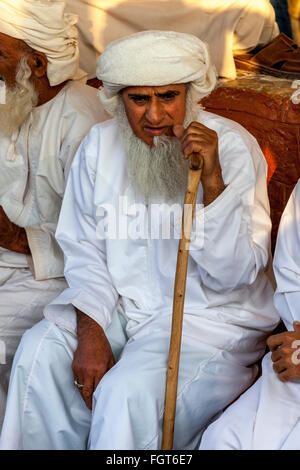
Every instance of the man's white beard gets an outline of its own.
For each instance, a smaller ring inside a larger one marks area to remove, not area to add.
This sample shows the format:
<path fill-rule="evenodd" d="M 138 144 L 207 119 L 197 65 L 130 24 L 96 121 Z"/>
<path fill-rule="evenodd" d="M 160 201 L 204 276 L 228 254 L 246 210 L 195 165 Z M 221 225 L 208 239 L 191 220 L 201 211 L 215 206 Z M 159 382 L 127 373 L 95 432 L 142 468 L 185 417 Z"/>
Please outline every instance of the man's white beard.
<path fill-rule="evenodd" d="M 26 119 L 34 107 L 37 105 L 38 99 L 37 93 L 34 88 L 30 80 L 31 70 L 27 63 L 27 57 L 25 56 L 20 61 L 19 68 L 16 77 L 16 86 L 12 89 L 6 87 L 5 104 L 0 104 L 0 133 L 2 133 L 9 136 L 20 127 L 20 126 Z M 1 75 L 0 79 L 2 79 Z"/>
<path fill-rule="evenodd" d="M 142 198 L 145 203 L 156 202 L 181 202 L 186 187 L 189 164 L 183 157 L 181 147 L 181 142 L 175 137 L 168 137 L 164 135 L 154 137 L 152 147 L 149 146 L 140 139 L 134 134 L 128 121 L 121 96 L 120 96 L 116 116 L 125 149 L 127 169 L 131 185 L 134 189 Z M 186 116 L 183 127 L 187 127 L 189 123 L 195 121 L 201 106 L 193 105 L 187 92 Z"/>

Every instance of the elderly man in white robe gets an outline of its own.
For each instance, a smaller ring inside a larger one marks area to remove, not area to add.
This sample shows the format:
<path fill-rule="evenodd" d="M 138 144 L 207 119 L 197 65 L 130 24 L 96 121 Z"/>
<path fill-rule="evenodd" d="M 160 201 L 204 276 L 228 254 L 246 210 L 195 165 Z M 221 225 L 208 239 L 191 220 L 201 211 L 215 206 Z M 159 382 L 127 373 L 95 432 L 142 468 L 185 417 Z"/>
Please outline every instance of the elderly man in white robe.
<path fill-rule="evenodd" d="M 198 193 L 194 235 L 191 242 L 186 292 L 174 442 L 174 449 L 195 449 L 208 422 L 253 382 L 257 373 L 256 362 L 264 352 L 266 337 L 279 321 L 272 305 L 273 289 L 266 275 L 269 252 L 270 219 L 266 185 L 266 162 L 255 139 L 237 124 L 204 111 L 197 102 L 214 88 L 216 78 L 206 46 L 195 36 L 173 32 L 147 31 L 111 43 L 100 57 L 97 75 L 105 84 L 100 93 L 100 100 L 113 119 L 93 127 L 81 145 L 71 168 L 56 236 L 65 256 L 65 274 L 69 287 L 45 308 L 45 319 L 24 335 L 15 358 L 1 443 L 2 449 L 160 449 L 161 443 L 166 374 L 171 325 L 173 290 L 181 214 L 174 213 L 172 234 L 162 234 L 175 204 L 181 209 L 185 192 L 189 155 L 201 152 L 204 163 L 201 186 Z"/>
<path fill-rule="evenodd" d="M 2 0 L 0 4 L 0 142 L 1 171 L 0 176 L 0 410 L 0 429 L 3 421 L 9 378 L 13 357 L 23 333 L 41 319 L 44 306 L 59 294 L 66 286 L 63 276 L 63 255 L 54 237 L 67 175 L 71 162 L 83 137 L 95 123 L 103 119 L 106 114 L 96 101 L 96 91 L 76 80 L 86 76 L 78 67 L 77 31 L 74 25 L 76 17 L 64 13 L 64 2 L 38 2 L 30 0 Z"/>
<path fill-rule="evenodd" d="M 261 378 L 231 406 L 224 413 L 217 421 L 210 426 L 204 434 L 200 449 L 229 450 L 300 450 L 300 276 L 300 181 L 298 181 L 283 213 L 280 224 L 274 259 L 274 271 L 277 283 L 274 301 L 276 307 L 288 331 L 269 337 L 267 341 L 270 351 L 263 360 Z"/>

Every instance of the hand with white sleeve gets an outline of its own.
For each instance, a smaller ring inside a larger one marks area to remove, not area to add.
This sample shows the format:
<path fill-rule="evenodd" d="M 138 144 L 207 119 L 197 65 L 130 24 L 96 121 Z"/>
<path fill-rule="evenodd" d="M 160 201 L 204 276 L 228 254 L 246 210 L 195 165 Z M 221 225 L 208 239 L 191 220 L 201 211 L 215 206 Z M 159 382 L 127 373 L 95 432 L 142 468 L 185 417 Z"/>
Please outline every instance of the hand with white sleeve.
<path fill-rule="evenodd" d="M 207 206 L 220 195 L 225 188 L 223 180 L 221 167 L 219 159 L 218 146 L 218 136 L 216 132 L 199 122 L 192 122 L 186 129 L 181 125 L 176 125 L 173 127 L 173 131 L 176 136 L 181 142 L 182 150 L 184 158 L 193 158 L 193 155 L 198 154 L 203 158 L 203 167 L 201 180 L 204 194 L 204 205 Z"/>
<path fill-rule="evenodd" d="M 74 378 L 78 385 L 79 391 L 87 407 L 92 411 L 92 399 L 93 393 L 96 389 L 100 381 L 105 374 L 115 363 L 114 357 L 108 340 L 101 326 L 86 314 L 76 309 L 77 313 L 77 329 L 78 345 L 74 355 L 72 367 Z"/>
<path fill-rule="evenodd" d="M 300 379 L 300 322 L 294 321 L 293 325 L 294 327 L 294 331 L 289 331 L 268 337 L 267 343 L 272 353 L 271 358 L 273 362 L 273 369 L 278 375 L 279 380 L 283 382 Z"/>

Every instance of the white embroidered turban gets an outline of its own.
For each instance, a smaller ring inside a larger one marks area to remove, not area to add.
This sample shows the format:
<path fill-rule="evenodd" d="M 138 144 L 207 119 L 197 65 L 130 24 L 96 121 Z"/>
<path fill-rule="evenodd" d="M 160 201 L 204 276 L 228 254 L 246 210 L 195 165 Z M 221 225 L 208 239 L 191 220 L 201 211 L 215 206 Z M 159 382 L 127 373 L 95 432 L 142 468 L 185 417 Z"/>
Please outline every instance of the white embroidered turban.
<path fill-rule="evenodd" d="M 51 86 L 57 85 L 68 79 L 78 79 L 84 76 L 84 72 L 79 69 L 79 54 L 77 42 L 77 28 L 73 25 L 77 22 L 78 16 L 64 13 L 65 5 L 64 1 L 50 0 L 0 0 L 0 32 L 23 41 L 34 50 L 45 53 L 48 59 L 47 74 Z"/>
<path fill-rule="evenodd" d="M 211 63 L 207 47 L 202 41 L 193 35 L 168 31 L 161 31 L 156 30 L 140 32 L 110 43 L 106 48 L 103 54 L 98 58 L 97 77 L 102 81 L 104 86 L 99 92 L 99 98 L 108 112 L 114 114 L 117 104 L 117 95 L 119 91 L 129 86 L 162 86 L 171 84 L 190 83 L 193 100 L 198 101 L 214 88 L 216 81 L 216 72 Z"/>

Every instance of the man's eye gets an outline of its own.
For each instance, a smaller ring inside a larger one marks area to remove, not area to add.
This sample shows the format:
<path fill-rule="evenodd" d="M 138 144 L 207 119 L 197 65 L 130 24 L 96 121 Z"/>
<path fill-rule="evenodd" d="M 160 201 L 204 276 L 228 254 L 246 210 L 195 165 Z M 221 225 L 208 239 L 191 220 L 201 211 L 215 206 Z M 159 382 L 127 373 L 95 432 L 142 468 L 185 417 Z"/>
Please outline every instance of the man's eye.
<path fill-rule="evenodd" d="M 138 104 L 142 105 L 140 104 L 145 104 L 147 100 L 146 98 L 140 97 L 137 97 L 133 98 L 134 103 Z"/>
<path fill-rule="evenodd" d="M 165 95 L 162 97 L 164 101 L 170 101 L 174 100 L 175 96 L 174 94 L 169 94 L 171 95 Z"/>

